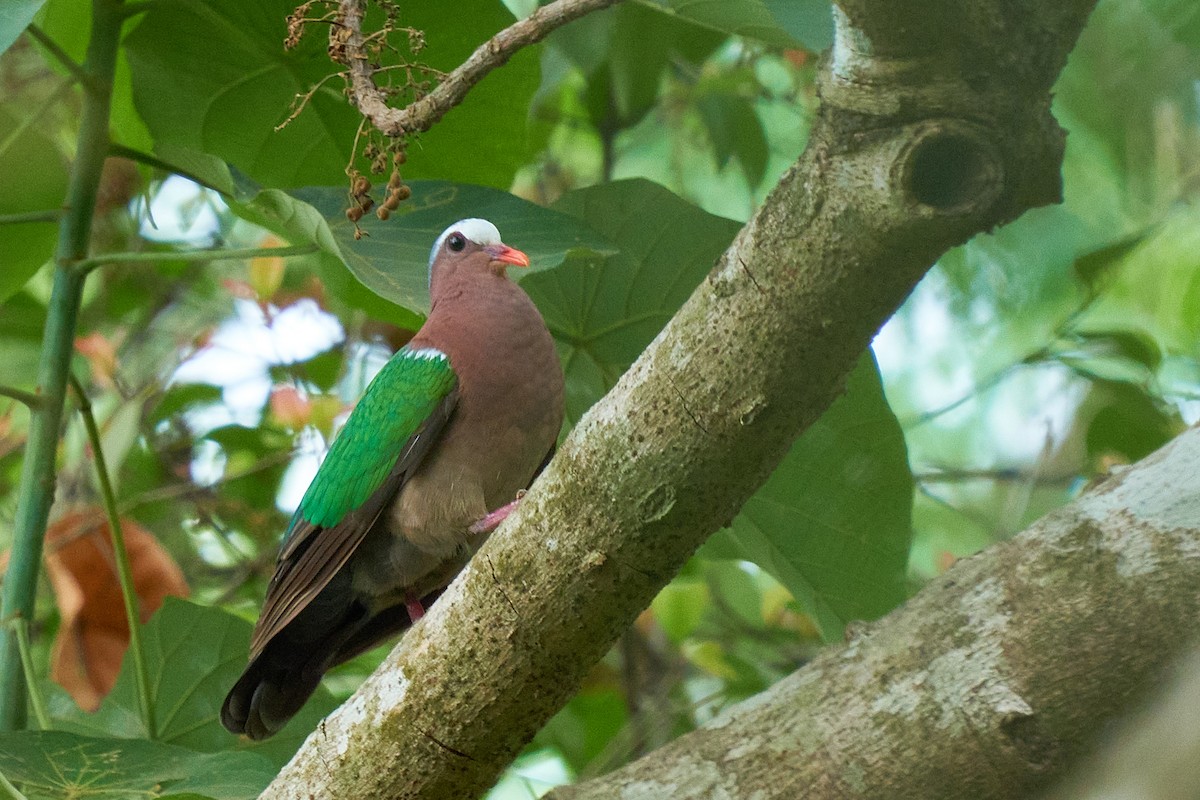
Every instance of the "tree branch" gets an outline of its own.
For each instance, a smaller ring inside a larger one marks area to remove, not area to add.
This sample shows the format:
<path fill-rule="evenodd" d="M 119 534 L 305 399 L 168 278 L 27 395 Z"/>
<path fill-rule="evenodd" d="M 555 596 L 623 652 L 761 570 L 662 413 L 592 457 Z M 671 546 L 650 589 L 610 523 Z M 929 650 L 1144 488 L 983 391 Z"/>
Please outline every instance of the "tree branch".
<path fill-rule="evenodd" d="M 1031 797 L 1060 775 L 1114 716 L 1131 706 L 1200 634 L 1200 494 L 1194 477 L 1200 466 L 1200 428 L 1193 428 L 1136 466 L 1116 474 L 1072 504 L 1049 515 L 1018 536 L 959 563 L 896 612 L 821 655 L 756 698 L 733 707 L 708 724 L 610 775 L 550 793 L 554 800 L 750 797 L 772 800 L 881 797 L 918 800 Z"/>
<path fill-rule="evenodd" d="M 91 31 L 85 63 L 84 99 L 76 155 L 71 171 L 55 253 L 55 270 L 37 379 L 39 404 L 32 416 L 18 490 L 11 560 L 0 594 L 0 620 L 17 616 L 33 620 L 38 570 L 41 563 L 44 534 L 55 487 L 55 461 L 77 318 L 86 277 L 73 267 L 87 255 L 98 187 L 109 143 L 109 125 L 113 77 L 115 72 L 122 20 L 119 0 L 93 0 Z M 13 632 L 0 633 L 0 731 L 21 728 L 25 717 L 25 699 L 17 642 Z"/>
<path fill-rule="evenodd" d="M 920 54 L 875 65 L 863 26 L 888 18 L 887 37 L 924 41 L 926 31 L 906 3 L 861 0 L 852 16 L 839 15 L 837 43 L 820 82 L 824 100 L 806 150 L 676 316 L 610 393 L 585 415 L 521 505 L 372 677 L 322 724 L 263 797 L 437 798 L 478 796 L 547 719 L 569 699 L 585 673 L 710 533 L 728 523 L 784 456 L 797 435 L 826 409 L 871 338 L 941 253 L 971 236 L 1059 196 L 1063 135 L 1051 116 L 1049 90 L 1086 19 L 1092 1 L 1045 5 L 1038 0 L 981 0 L 938 3 L 936 16 L 945 38 Z M 900 47 L 880 37 L 884 54 Z"/>
<path fill-rule="evenodd" d="M 448 75 L 433 91 L 402 109 L 388 106 L 386 96 L 374 82 L 374 68 L 365 50 L 361 29 L 365 0 L 342 0 L 340 6 L 348 59 L 352 101 L 380 132 L 393 137 L 426 131 L 463 100 L 469 91 L 491 71 L 505 63 L 520 49 L 540 41 L 555 29 L 591 12 L 614 5 L 621 0 L 558 0 L 538 8 L 529 16 L 512 24 L 483 44 L 461 65 Z"/>

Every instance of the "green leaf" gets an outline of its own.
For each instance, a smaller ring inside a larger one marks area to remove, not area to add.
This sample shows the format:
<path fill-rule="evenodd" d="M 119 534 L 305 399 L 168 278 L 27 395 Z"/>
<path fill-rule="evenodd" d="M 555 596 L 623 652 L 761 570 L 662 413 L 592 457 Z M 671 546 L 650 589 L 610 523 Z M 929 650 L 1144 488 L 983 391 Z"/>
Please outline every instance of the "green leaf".
<path fill-rule="evenodd" d="M 704 93 L 697 99 L 697 108 L 705 124 L 713 144 L 718 167 L 724 167 L 732 157 L 736 156 L 750 186 L 756 188 L 761 182 L 766 169 L 769 153 L 769 146 L 761 123 L 751 103 L 745 99 L 734 95 L 715 93 Z"/>
<path fill-rule="evenodd" d="M 1087 425 L 1086 443 L 1088 455 L 1098 467 L 1102 467 L 1102 460 L 1117 456 L 1126 463 L 1132 463 L 1148 455 L 1163 445 L 1184 428 L 1184 424 L 1178 417 L 1173 408 L 1161 406 L 1138 387 L 1116 382 L 1098 381 L 1097 390 L 1088 405 L 1099 405 Z"/>
<path fill-rule="evenodd" d="M 21 188 L 0 194 L 0 214 L 9 214 L 53 210 L 61 207 L 67 186 L 67 175 L 63 157 L 54 143 L 30 116 L 36 109 L 18 107 L 12 104 L 0 104 L 0 170 L 6 186 Z M 53 255 L 57 226 L 54 222 L 0 224 L 0 252 L 3 256 L 3 267 L 0 271 L 0 302 L 10 297 L 26 283 Z"/>
<path fill-rule="evenodd" d="M 678 15 L 683 18 L 711 29 L 781 47 L 796 47 L 798 43 L 781 25 L 764 0 L 642 0 L 647 4 Z M 816 5 L 809 0 L 806 5 Z"/>
<path fill-rule="evenodd" d="M 1179 206 L 1149 233 L 1116 253 L 1104 278 L 1102 295 L 1080 317 L 1075 326 L 1082 331 L 1131 331 L 1150 334 L 1162 349 L 1172 353 L 1194 353 L 1195 343 L 1200 337 L 1200 205 L 1189 204 Z"/>
<path fill-rule="evenodd" d="M 33 390 L 36 382 L 37 367 L 40 356 L 42 337 L 46 316 L 46 307 L 32 298 L 28 292 L 21 291 L 0 304 L 0 383 L 17 388 Z"/>
<path fill-rule="evenodd" d="M 1200 53 L 1200 7 L 1192 0 L 1144 0 L 1143 4 L 1148 12 L 1154 16 L 1173 36 L 1178 41 L 1186 45 L 1196 53 Z"/>
<path fill-rule="evenodd" d="M 145 628 L 143 638 L 154 697 L 159 738 L 162 742 L 207 752 L 247 749 L 278 769 L 292 756 L 305 737 L 335 705 L 327 692 L 321 688 L 301 711 L 275 738 L 255 743 L 231 735 L 219 723 L 219 710 L 226 694 L 246 665 L 251 629 L 250 623 L 226 612 L 169 597 Z M 95 714 L 86 714 L 73 708 L 63 715 L 60 727 L 81 733 L 114 736 L 145 735 L 141 721 L 132 665 L 126 657 L 114 689 Z M 203 785 L 195 784 L 195 791 L 210 792 Z M 181 787 L 172 787 L 174 791 L 186 791 Z"/>
<path fill-rule="evenodd" d="M 616 689 L 614 685 L 589 685 L 583 689 L 538 732 L 536 742 L 556 749 L 577 774 L 582 773 L 604 756 L 629 721 L 628 707 L 622 694 Z"/>
<path fill-rule="evenodd" d="M 831 3 L 827 0 L 762 0 L 778 25 L 795 40 L 811 51 L 817 52 L 822 51 L 831 46 L 833 42 L 834 29 Z"/>
<path fill-rule="evenodd" d="M 1143 385 L 1149 382 L 1163 361 L 1163 353 L 1155 339 L 1144 331 L 1132 330 L 1113 330 L 1109 331 L 1080 331 L 1072 337 L 1074 346 L 1053 351 L 1048 357 L 1058 360 L 1088 378 L 1126 382 Z"/>
<path fill-rule="evenodd" d="M 334 281 L 329 289 L 339 297 L 353 282 L 346 270 L 394 309 L 410 309 L 402 327 L 419 328 L 419 320 L 412 311 L 428 308 L 428 257 L 435 239 L 453 222 L 468 217 L 483 217 L 495 223 L 507 242 L 529 254 L 534 272 L 559 265 L 569 251 L 580 248 L 611 252 L 612 246 L 585 225 L 565 215 L 525 201 L 506 192 L 480 186 L 432 181 L 413 181 L 413 196 L 387 222 L 371 217 L 366 235 L 356 240 L 353 225 L 345 218 L 346 192 L 338 188 L 308 188 L 294 191 L 294 197 L 268 189 L 238 213 L 286 236 L 291 242 L 316 241 L 326 257 L 319 263 L 323 278 Z"/>
<path fill-rule="evenodd" d="M 657 100 L 663 70 L 676 59 L 697 65 L 722 43 L 722 37 L 689 19 L 660 13 L 661 8 L 652 3 L 645 6 L 628 3 L 619 8 L 608 51 L 612 103 L 622 126 L 628 126 L 641 119 Z M 609 98 L 606 92 L 602 98 L 592 98 L 593 114 L 607 111 Z"/>
<path fill-rule="evenodd" d="M 515 174 L 530 158 L 527 111 L 540 83 L 539 46 L 525 47 L 471 90 L 470 94 L 429 131 L 419 137 L 410 149 L 404 176 L 410 178 L 480 184 L 507 190 Z M 436 69 L 449 71 L 460 65 L 479 46 L 515 20 L 498 0 L 459 0 L 450 12 L 445 4 L 429 2 L 403 3 L 400 22 L 425 31 L 428 47 L 418 57 Z"/>
<path fill-rule="evenodd" d="M 303 111 L 278 132 L 274 129 L 288 118 L 295 98 L 342 68 L 327 57 L 327 25 L 311 24 L 296 48 L 284 51 L 288 16 L 297 5 L 289 0 L 264 0 L 248 6 L 238 0 L 164 0 L 153 5 L 125 40 L 133 73 L 134 100 L 156 141 L 218 155 L 267 186 L 286 187 L 333 184 L 343 180 L 361 118 L 342 92 L 342 78 L 332 78 L 313 94 Z M 406 176 L 448 178 L 506 187 L 525 158 L 525 109 L 539 82 L 535 48 L 526 48 L 473 90 L 468 99 L 410 147 Z M 495 0 L 464 0 L 448 15 L 439 4 L 405 4 L 399 22 L 424 31 L 428 46 L 416 59 L 444 72 L 453 68 L 488 38 L 514 20 Z"/>
<path fill-rule="evenodd" d="M 592 253 L 574 253 L 556 270 L 530 275 L 521 283 L 538 306 L 559 344 L 566 376 L 568 417 L 574 421 L 616 381 L 687 298 L 740 228 L 737 223 L 705 213 L 660 186 L 636 178 L 567 193 L 553 208 L 587 221 L 597 233 L 620 247 L 620 253 L 606 257 Z"/>
<path fill-rule="evenodd" d="M 218 191 L 227 196 L 233 195 L 236 190 L 228 165 L 218 157 L 184 147 L 167 143 L 155 145 L 154 154 L 169 166 L 170 170 L 195 182 Z"/>
<path fill-rule="evenodd" d="M 219 404 L 222 400 L 223 394 L 221 388 L 213 385 L 196 383 L 198 384 L 176 384 L 171 386 L 164 392 L 159 401 L 150 411 L 147 421 L 152 425 L 177 416 L 189 409 Z"/>
<path fill-rule="evenodd" d="M 896 606 L 905 598 L 905 576 L 911 533 L 912 482 L 902 430 L 885 399 L 874 359 L 868 351 L 848 378 L 847 390 L 799 439 L 765 485 L 747 502 L 729 530 L 719 532 L 700 552 L 707 557 L 739 557 L 755 562 L 787 587 L 805 611 L 813 615 L 827 640 L 839 637 L 846 622 L 879 617 Z"/>
<path fill-rule="evenodd" d="M 359 118 L 334 85 L 314 94 L 306 111 L 279 132 L 273 129 L 287 117 L 294 97 L 333 71 L 323 36 L 309 34 L 294 51 L 283 51 L 287 17 L 295 5 L 285 0 L 266 0 L 248 5 L 232 0 L 165 0 L 152 5 L 124 41 L 133 75 L 133 98 L 156 143 L 218 155 L 269 185 L 295 185 L 330 182 L 340 179 Z"/>
<path fill-rule="evenodd" d="M 9 48 L 31 22 L 46 0 L 9 0 L 4 4 L 0 6 L 0 55 Z"/>
<path fill-rule="evenodd" d="M 91 26 L 91 3 L 86 0 L 49 0 L 38 19 L 44 32 L 78 63 L 84 62 Z M 149 151 L 154 146 L 150 134 L 134 106 L 129 60 L 123 47 L 119 52 L 113 84 L 110 119 L 110 131 L 114 142 L 143 151 Z M 66 69 L 52 57 L 47 57 L 48 64 L 63 75 Z"/>
<path fill-rule="evenodd" d="M 267 759 L 252 753 L 201 753 L 156 741 L 89 737 L 58 731 L 20 731 L 0 734 L 0 771 L 11 781 L 19 784 L 30 799 L 39 798 L 103 798 L 126 797 L 151 798 L 188 794 L 225 800 L 256 798 L 278 771 Z"/>

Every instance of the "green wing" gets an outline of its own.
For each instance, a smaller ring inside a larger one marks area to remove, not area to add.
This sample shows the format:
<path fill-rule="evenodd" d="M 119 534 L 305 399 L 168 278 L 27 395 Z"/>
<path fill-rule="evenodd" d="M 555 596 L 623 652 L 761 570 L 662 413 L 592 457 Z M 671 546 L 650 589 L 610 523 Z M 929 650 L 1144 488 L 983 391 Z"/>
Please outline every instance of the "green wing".
<path fill-rule="evenodd" d="M 251 660 L 322 590 L 350 557 L 432 446 L 457 404 L 457 379 L 445 354 L 433 349 L 405 349 L 398 351 L 371 383 L 340 432 L 301 501 L 285 535 L 285 540 L 251 643 Z"/>
<path fill-rule="evenodd" d="M 371 383 L 339 434 L 299 506 L 288 532 L 290 537 L 299 521 L 326 528 L 336 525 L 350 512 L 360 508 L 385 482 L 412 437 L 456 386 L 456 377 L 445 355 L 433 349 L 413 350 L 404 347 L 389 361 Z"/>

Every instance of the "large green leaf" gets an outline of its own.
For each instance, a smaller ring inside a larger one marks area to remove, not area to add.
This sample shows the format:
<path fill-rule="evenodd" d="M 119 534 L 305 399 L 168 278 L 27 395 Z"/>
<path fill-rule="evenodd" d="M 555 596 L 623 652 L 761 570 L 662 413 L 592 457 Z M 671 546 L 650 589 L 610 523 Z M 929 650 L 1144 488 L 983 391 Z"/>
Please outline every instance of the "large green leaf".
<path fill-rule="evenodd" d="M 610 387 L 664 325 L 701 280 L 740 227 L 737 223 L 705 213 L 655 184 L 639 179 L 612 183 L 569 193 L 554 208 L 585 221 L 604 237 L 620 247 L 620 253 L 606 257 L 592 253 L 575 253 L 559 269 L 529 276 L 521 284 L 537 304 L 563 352 L 568 395 L 567 414 L 573 422 Z"/>
<path fill-rule="evenodd" d="M 472 89 L 467 98 L 409 149 L 409 160 L 404 173 L 406 177 L 479 184 L 508 189 L 517 170 L 531 157 L 527 140 L 528 108 L 540 82 L 538 46 L 523 48 L 501 68 L 494 71 Z M 499 0 L 461 0 L 450 5 L 432 2 L 402 3 L 401 22 L 425 31 L 428 45 L 419 57 L 437 69 L 448 71 L 458 66 L 480 45 L 515 20 Z"/>
<path fill-rule="evenodd" d="M 912 485 L 902 433 L 884 398 L 874 364 L 868 355 L 852 375 L 847 392 L 797 443 L 771 479 L 748 504 L 729 532 L 720 535 L 708 549 L 709 556 L 752 560 L 779 579 L 817 620 L 826 636 L 835 637 L 848 619 L 877 617 L 903 599 L 903 584 L 911 526 Z M 542 312 L 560 346 L 567 382 L 568 417 L 574 421 L 603 394 L 649 343 L 706 274 L 741 226 L 705 213 L 657 185 L 632 179 L 569 193 L 554 208 L 582 218 L 622 250 L 608 258 L 587 254 L 573 256 L 559 269 L 531 276 L 522 283 Z"/>
<path fill-rule="evenodd" d="M 905 578 L 911 534 L 912 481 L 902 429 L 885 400 L 876 366 L 869 350 L 849 377 L 846 391 L 799 439 L 766 484 L 746 504 L 730 529 L 720 532 L 701 554 L 749 559 L 768 571 L 787 587 L 806 610 L 813 613 L 825 638 L 837 639 L 847 621 L 880 617 L 905 598 Z"/>
<path fill-rule="evenodd" d="M 415 181 L 410 184 L 414 195 L 387 222 L 371 216 L 364 222 L 366 235 L 356 239 L 354 227 L 345 217 L 346 192 L 339 188 L 305 188 L 289 194 L 270 190 L 261 193 L 249 204 L 241 206 L 239 213 L 286 236 L 291 242 L 313 241 L 322 248 L 321 272 L 335 295 L 358 290 L 357 300 L 367 303 L 358 281 L 387 302 L 376 301 L 367 311 L 377 311 L 382 304 L 393 311 L 392 317 L 406 308 L 409 327 L 420 321 L 414 314 L 428 308 L 428 263 L 430 250 L 438 235 L 450 224 L 466 217 L 483 217 L 495 223 L 507 242 L 529 254 L 534 272 L 559 265 L 569 251 L 583 248 L 596 251 L 612 251 L 612 246 L 583 223 L 570 216 L 547 209 L 498 190 L 480 186 L 436 181 Z"/>
<path fill-rule="evenodd" d="M 327 56 L 327 25 L 313 24 L 295 49 L 285 52 L 286 20 L 297 4 L 288 0 L 266 0 L 249 4 L 234 0 L 164 0 L 153 5 L 125 41 L 133 73 L 134 98 L 157 143 L 186 147 L 220 156 L 268 186 L 328 185 L 343 180 L 361 117 L 342 93 L 342 78 L 332 78 L 310 97 L 306 110 L 279 131 L 273 130 L 289 116 L 293 99 L 339 69 Z M 536 53 L 520 53 L 473 90 L 469 98 L 411 147 L 406 175 L 436 177 L 507 186 L 525 155 L 525 110 L 538 81 Z M 424 31 L 428 46 L 417 58 L 444 71 L 457 66 L 472 50 L 513 19 L 498 0 L 466 0 L 450 15 L 438 4 L 404 4 L 400 22 Z"/>
<path fill-rule="evenodd" d="M 163 742 L 205 752 L 244 749 L 264 757 L 278 768 L 290 758 L 306 736 L 334 706 L 332 698 L 321 688 L 301 711 L 276 737 L 256 744 L 230 735 L 219 723 L 219 710 L 226 694 L 246 664 L 251 628 L 249 623 L 226 612 L 169 597 L 145 628 L 143 638 L 156 710 L 158 737 Z M 114 689 L 95 714 L 85 714 L 59 700 L 56 705 L 65 708 L 59 727 L 80 733 L 107 736 L 144 736 L 132 663 L 127 656 Z"/>
<path fill-rule="evenodd" d="M 266 759 L 253 753 L 201 753 L 156 741 L 88 737 L 60 731 L 20 731 L 0 734 L 0 771 L 9 781 L 20 784 L 26 797 L 52 800 L 98 798 L 158 798 L 188 794 L 224 800 L 254 799 L 265 788 L 278 769 Z"/>
<path fill-rule="evenodd" d="M 0 6 L 0 54 L 12 45 L 33 19 L 46 0 L 9 0 Z"/>

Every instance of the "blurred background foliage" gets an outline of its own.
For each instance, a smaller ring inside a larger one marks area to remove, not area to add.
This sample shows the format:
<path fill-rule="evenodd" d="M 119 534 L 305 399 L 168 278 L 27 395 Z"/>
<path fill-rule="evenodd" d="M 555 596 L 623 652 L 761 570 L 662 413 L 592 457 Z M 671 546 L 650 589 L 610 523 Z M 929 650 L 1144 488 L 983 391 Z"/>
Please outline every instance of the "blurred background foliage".
<path fill-rule="evenodd" d="M 296 49 L 282 51 L 289 0 L 157 0 L 127 22 L 113 101 L 114 153 L 105 170 L 92 251 L 158 252 L 156 264 L 114 263 L 96 271 L 83 298 L 74 368 L 93 396 L 123 520 L 146 535 L 139 591 L 152 609 L 174 594 L 147 629 L 164 743 L 173 759 L 242 748 L 224 785 L 160 784 L 213 797 L 253 796 L 336 701 L 346 697 L 384 655 L 369 652 L 331 674 L 309 710 L 266 746 L 234 741 L 215 725 L 220 698 L 243 664 L 249 629 L 272 571 L 277 540 L 337 426 L 374 373 L 422 320 L 426 252 L 437 232 L 460 216 L 487 216 L 535 262 L 523 281 L 557 339 L 568 381 L 568 428 L 608 388 L 663 326 L 802 149 L 817 102 L 814 73 L 833 32 L 828 2 L 644 0 L 592 15 L 555 33 L 485 80 L 442 124 L 410 143 L 403 175 L 414 194 L 387 223 L 367 215 L 361 238 L 345 216 L 347 163 L 369 173 L 373 154 L 337 79 L 323 82 L 288 126 L 293 100 L 333 73 L 322 30 L 309 30 Z M 944 256 L 880 334 L 838 402 L 797 444 L 765 488 L 673 580 L 496 788 L 494 797 L 534 797 L 554 784 L 607 771 L 658 746 L 799 667 L 852 621 L 879 617 L 956 560 L 1009 535 L 1075 496 L 1090 479 L 1146 455 L 1200 416 L 1200 10 L 1181 0 L 1102 0 L 1055 90 L 1055 114 L 1068 132 L 1063 205 L 1039 209 Z M 128 631 L 111 613 L 110 551 L 99 503 L 80 419 L 69 410 L 33 653 L 58 734 L 37 742 L 44 752 L 71 751 L 71 734 L 122 738 L 131 758 L 168 759 L 143 747 L 131 674 L 117 672 Z M 79 121 L 79 87 L 46 46 L 20 31 L 30 19 L 76 61 L 87 45 L 89 6 L 80 0 L 25 1 L 0 29 L 0 216 L 55 209 L 62 201 Z M 49 295 L 54 223 L 0 224 L 0 385 L 32 391 Z M 452 19 L 435 4 L 402 4 L 402 23 L 424 31 L 423 63 L 445 71 L 534 1 L 468 0 Z M 0 547 L 7 547 L 29 414 L 0 396 Z M 130 775 L 81 768 L 46 787 L 125 787 Z M 309 256 L 221 259 L 219 248 L 313 244 Z M 0 758 L 0 771 L 39 788 L 37 761 Z M 208 262 L 172 257 L 201 246 L 216 249 Z"/>

